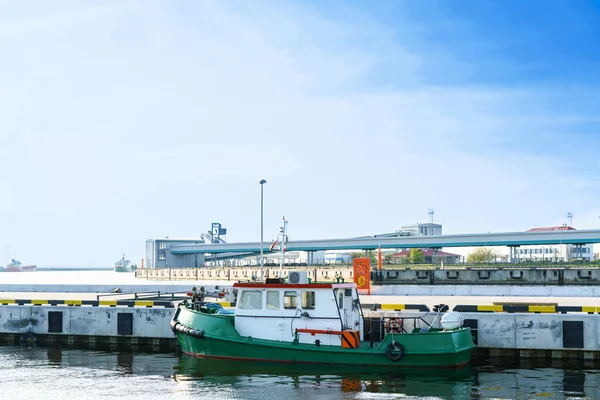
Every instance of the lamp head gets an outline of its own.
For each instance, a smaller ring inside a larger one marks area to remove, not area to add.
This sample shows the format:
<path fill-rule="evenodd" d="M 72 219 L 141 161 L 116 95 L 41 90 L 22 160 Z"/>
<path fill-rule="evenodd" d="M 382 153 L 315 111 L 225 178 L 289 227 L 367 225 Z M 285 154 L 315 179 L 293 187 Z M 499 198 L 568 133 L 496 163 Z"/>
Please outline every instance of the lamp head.
<path fill-rule="evenodd" d="M 261 185 L 262 185 L 266 183 L 267 183 L 267 181 L 263 179 L 259 182 Z"/>

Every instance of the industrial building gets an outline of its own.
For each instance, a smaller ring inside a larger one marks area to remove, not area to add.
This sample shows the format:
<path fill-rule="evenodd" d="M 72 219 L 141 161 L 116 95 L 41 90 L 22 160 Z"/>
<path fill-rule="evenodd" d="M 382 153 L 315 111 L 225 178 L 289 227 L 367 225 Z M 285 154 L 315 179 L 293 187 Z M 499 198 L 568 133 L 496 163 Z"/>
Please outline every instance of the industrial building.
<path fill-rule="evenodd" d="M 436 264 L 444 263 L 449 264 L 460 262 L 460 254 L 454 254 L 456 249 L 466 250 L 478 247 L 493 247 L 496 254 L 493 261 L 502 262 L 541 261 L 556 262 L 577 260 L 594 261 L 593 244 L 600 243 L 600 230 L 576 230 L 569 226 L 542 228 L 536 228 L 523 232 L 464 234 L 442 235 L 442 225 L 430 223 L 425 224 L 407 225 L 394 232 L 347 239 L 302 240 L 287 242 L 284 263 L 292 265 L 317 265 L 343 263 L 349 263 L 354 252 L 374 252 L 380 247 L 385 254 L 401 253 L 408 249 L 419 248 L 431 253 L 429 262 Z M 237 266 L 260 265 L 260 242 L 234 243 L 226 243 L 223 237 L 226 232 L 218 223 L 214 223 L 211 231 L 199 237 L 182 239 L 160 238 L 147 240 L 146 251 L 147 268 L 194 268 L 209 265 Z M 270 243 L 263 243 L 263 265 L 278 265 L 280 261 L 280 254 L 277 248 L 271 250 Z M 463 254 L 463 262 L 468 258 Z"/>
<path fill-rule="evenodd" d="M 518 256 L 519 260 L 538 261 L 567 262 L 575 260 L 586 261 L 592 261 L 595 259 L 593 251 L 593 243 L 587 244 L 566 244 L 535 246 L 521 246 L 518 250 Z M 554 227 L 539 227 L 528 230 L 528 232 L 555 232 L 577 230 L 570 226 L 563 225 Z"/>

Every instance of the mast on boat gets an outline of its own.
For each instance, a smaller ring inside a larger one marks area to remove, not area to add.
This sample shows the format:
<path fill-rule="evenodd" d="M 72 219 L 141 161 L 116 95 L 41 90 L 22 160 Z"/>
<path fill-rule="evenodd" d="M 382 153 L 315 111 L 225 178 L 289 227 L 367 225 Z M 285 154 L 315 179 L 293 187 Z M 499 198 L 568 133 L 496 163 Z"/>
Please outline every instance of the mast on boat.
<path fill-rule="evenodd" d="M 281 252 L 280 259 L 280 263 L 279 278 L 282 279 L 283 275 L 284 253 L 286 249 L 286 245 L 288 240 L 287 233 L 287 225 L 288 221 L 286 220 L 284 215 L 283 220 L 283 225 L 280 229 L 279 236 L 281 236 L 281 243 L 280 248 Z"/>

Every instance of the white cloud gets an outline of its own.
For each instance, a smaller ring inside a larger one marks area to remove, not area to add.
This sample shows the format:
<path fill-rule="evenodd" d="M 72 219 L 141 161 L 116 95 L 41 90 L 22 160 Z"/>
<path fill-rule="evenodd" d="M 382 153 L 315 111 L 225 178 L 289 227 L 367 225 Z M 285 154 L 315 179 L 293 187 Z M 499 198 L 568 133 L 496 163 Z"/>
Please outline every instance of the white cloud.
<path fill-rule="evenodd" d="M 428 207 L 433 207 L 446 233 L 523 230 L 573 211 L 576 215 L 588 213 L 598 191 L 598 182 L 572 174 L 567 161 L 532 154 L 529 149 L 512 147 L 516 136 L 551 134 L 555 128 L 562 130 L 590 116 L 576 112 L 562 113 L 543 107 L 551 102 L 535 88 L 442 87 L 429 84 L 419 72 L 427 58 L 395 41 L 388 28 L 356 15 L 351 23 L 332 22 L 314 10 L 285 4 L 278 8 L 244 4 L 241 8 L 213 2 L 181 3 L 176 7 L 160 2 L 126 3 L 115 2 L 98 9 L 81 6 L 28 16 L 26 11 L 0 32 L 0 49 L 11 61 L 0 66 L 0 106 L 7 116 L 0 121 L 1 167 L 12 172 L 0 180 L 13 196 L 0 200 L 8 226 L 0 231 L 0 242 L 27 248 L 41 264 L 109 263 L 123 252 L 141 254 L 147 237 L 197 235 L 217 219 L 228 227 L 230 241 L 257 239 L 259 180 L 265 177 L 265 232 L 276 234 L 281 215 L 290 218 L 290 233 L 294 238 L 349 237 L 398 229 L 401 225 L 426 220 Z M 67 255 L 48 239 L 55 235 L 71 245 Z"/>

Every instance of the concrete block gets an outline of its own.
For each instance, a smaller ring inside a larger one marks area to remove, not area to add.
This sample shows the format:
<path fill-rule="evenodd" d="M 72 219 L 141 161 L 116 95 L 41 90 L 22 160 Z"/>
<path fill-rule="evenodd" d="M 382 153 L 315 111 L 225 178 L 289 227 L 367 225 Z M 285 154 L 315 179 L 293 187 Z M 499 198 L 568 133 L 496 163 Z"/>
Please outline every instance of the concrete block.
<path fill-rule="evenodd" d="M 515 324 L 516 346 L 520 349 L 562 349 L 562 321 L 554 316 L 531 314 L 520 314 L 516 316 Z M 563 318 L 568 318 L 568 315 Z"/>
<path fill-rule="evenodd" d="M 495 348 L 517 348 L 516 344 L 515 327 L 515 314 L 483 313 L 464 313 L 465 318 L 478 320 L 478 344 L 480 347 Z"/>

